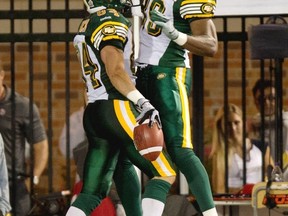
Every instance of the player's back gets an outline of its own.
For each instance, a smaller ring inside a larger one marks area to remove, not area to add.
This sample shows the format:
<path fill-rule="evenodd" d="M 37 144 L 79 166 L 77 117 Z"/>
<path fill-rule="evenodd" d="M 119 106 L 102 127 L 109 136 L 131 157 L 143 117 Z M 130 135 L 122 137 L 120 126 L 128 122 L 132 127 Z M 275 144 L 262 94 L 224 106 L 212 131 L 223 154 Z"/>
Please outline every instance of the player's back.
<path fill-rule="evenodd" d="M 112 85 L 106 72 L 105 66 L 100 57 L 100 52 L 103 47 L 107 45 L 111 45 L 123 50 L 127 41 L 128 31 L 130 25 L 129 21 L 115 10 L 113 9 L 102 9 L 97 12 L 92 14 L 81 22 L 78 32 L 74 39 L 74 44 L 81 67 L 83 80 L 86 83 L 88 103 L 92 103 L 96 100 L 121 99 L 124 98 Z"/>

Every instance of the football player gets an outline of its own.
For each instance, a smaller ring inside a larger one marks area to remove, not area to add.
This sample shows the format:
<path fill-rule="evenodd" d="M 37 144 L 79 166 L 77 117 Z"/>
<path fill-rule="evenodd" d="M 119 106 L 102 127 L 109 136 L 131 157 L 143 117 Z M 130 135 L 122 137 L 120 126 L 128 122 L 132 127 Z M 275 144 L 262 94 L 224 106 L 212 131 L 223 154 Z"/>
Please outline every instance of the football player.
<path fill-rule="evenodd" d="M 212 20 L 216 4 L 216 0 L 202 0 L 198 1 L 188 0 L 167 0 L 163 1 L 151 0 L 146 0 L 143 2 L 144 14 L 143 27 L 140 33 L 140 46 L 136 84 L 137 89 L 147 98 L 148 98 L 159 112 L 163 126 L 163 130 L 167 149 L 173 161 L 186 178 L 192 193 L 195 196 L 203 215 L 215 216 L 217 214 L 213 200 L 209 179 L 206 171 L 200 160 L 195 154 L 192 147 L 188 97 L 191 90 L 191 79 L 190 62 L 188 56 L 188 51 L 194 54 L 204 56 L 212 56 L 217 52 L 218 42 L 215 26 Z"/>
<path fill-rule="evenodd" d="M 74 39 L 74 44 L 82 70 L 83 79 L 86 85 L 88 104 L 84 111 L 83 124 L 89 143 L 88 153 L 85 160 L 82 191 L 70 207 L 66 215 L 71 216 L 79 216 L 90 215 L 91 211 L 99 205 L 108 192 L 113 178 L 117 187 L 117 191 L 124 207 L 127 216 L 161 216 L 168 191 L 175 180 L 175 172 L 169 159 L 163 151 L 155 161 L 149 161 L 140 155 L 133 143 L 133 130 L 137 123 L 141 124 L 144 120 L 148 119 L 150 124 L 156 124 L 161 128 L 161 123 L 158 112 L 142 94 L 137 90 L 124 66 L 123 50 L 128 40 L 127 36 L 129 31 L 130 23 L 119 11 L 122 7 L 120 1 L 108 0 L 84 0 L 89 16 L 81 22 L 78 32 Z M 152 179 L 147 183 L 143 196 L 143 206 L 149 207 L 141 209 L 141 193 L 139 180 L 134 168 L 133 163 Z"/>

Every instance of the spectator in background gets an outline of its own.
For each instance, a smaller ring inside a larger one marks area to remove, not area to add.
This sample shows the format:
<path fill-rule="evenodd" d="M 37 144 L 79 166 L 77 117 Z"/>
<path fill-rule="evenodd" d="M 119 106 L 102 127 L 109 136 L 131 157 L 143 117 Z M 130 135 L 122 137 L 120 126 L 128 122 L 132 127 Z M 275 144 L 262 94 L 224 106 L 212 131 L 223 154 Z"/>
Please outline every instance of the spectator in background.
<path fill-rule="evenodd" d="M 11 208 L 9 198 L 9 191 L 8 174 L 7 170 L 6 161 L 4 150 L 4 145 L 3 140 L 1 134 L 0 135 L 0 216 L 5 216 L 6 214 L 6 213 L 10 212 Z"/>
<path fill-rule="evenodd" d="M 252 139 L 261 140 L 261 127 L 262 123 L 261 114 L 261 108 L 263 105 L 264 115 L 264 134 L 265 144 L 270 146 L 271 150 L 271 155 L 275 162 L 276 160 L 276 155 L 277 145 L 275 142 L 275 131 L 276 125 L 275 118 L 276 106 L 275 102 L 276 96 L 276 91 L 272 81 L 271 80 L 259 79 L 255 84 L 252 90 L 254 99 L 254 102 L 258 112 L 248 123 L 248 136 Z M 283 150 L 282 148 L 283 153 L 288 153 L 288 112 L 282 111 L 283 127 Z"/>
<path fill-rule="evenodd" d="M 228 162 L 228 183 L 229 193 L 239 192 L 243 185 L 243 145 L 246 144 L 246 184 L 254 184 L 262 181 L 262 151 L 255 145 L 251 139 L 247 138 L 243 141 L 243 121 L 242 110 L 237 106 L 233 104 L 228 104 L 227 111 L 227 146 Z M 226 193 L 225 188 L 226 183 L 225 179 L 225 120 L 224 107 L 221 107 L 218 111 L 215 118 L 213 131 L 212 144 L 212 149 L 209 157 L 213 159 L 212 168 L 212 188 L 215 193 Z M 268 146 L 265 155 L 265 164 L 267 165 L 273 163 L 270 159 L 270 151 Z"/>
<path fill-rule="evenodd" d="M 69 150 L 70 158 L 74 157 L 75 162 L 77 171 L 76 180 L 78 182 L 81 178 L 82 180 L 83 170 L 83 165 L 86 153 L 87 153 L 88 147 L 88 143 L 82 123 L 83 121 L 84 106 L 82 106 L 82 107 L 70 115 L 70 129 L 69 133 L 70 137 L 70 148 Z M 67 157 L 67 151 L 66 146 L 67 148 L 66 137 L 67 132 L 66 129 L 66 124 L 65 124 L 62 130 L 59 140 L 59 148 L 63 156 Z M 76 154 L 73 153 L 75 152 Z"/>
<path fill-rule="evenodd" d="M 16 92 L 13 99 L 12 96 L 12 92 L 10 88 L 3 83 L 5 74 L 1 60 L 0 63 L 0 132 L 4 140 L 5 152 L 9 177 L 10 195 L 10 201 L 12 208 L 13 216 L 26 216 L 30 209 L 31 205 L 29 186 L 30 185 L 27 173 L 25 159 L 25 140 L 32 146 L 34 151 L 34 165 L 33 170 L 34 176 L 32 177 L 34 185 L 38 185 L 40 177 L 46 166 L 48 158 L 48 144 L 45 129 L 40 117 L 39 111 L 36 105 L 33 103 L 33 124 L 30 122 L 29 99 Z M 13 181 L 13 163 L 15 166 L 15 181 Z M 11 120 L 14 121 L 15 129 L 13 129 Z M 15 108 L 15 117 L 13 115 L 12 109 Z M 14 151 L 16 155 L 12 155 Z M 15 100 L 15 107 L 13 102 Z M 13 146 L 15 143 L 15 149 Z"/>

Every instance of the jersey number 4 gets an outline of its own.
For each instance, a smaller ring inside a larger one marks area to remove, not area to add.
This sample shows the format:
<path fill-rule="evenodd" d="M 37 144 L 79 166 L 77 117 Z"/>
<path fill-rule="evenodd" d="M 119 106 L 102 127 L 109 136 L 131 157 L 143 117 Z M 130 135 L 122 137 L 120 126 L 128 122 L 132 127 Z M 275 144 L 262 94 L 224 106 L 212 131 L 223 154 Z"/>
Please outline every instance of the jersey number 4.
<path fill-rule="evenodd" d="M 100 88 L 98 87 L 102 86 L 98 79 L 96 78 L 96 74 L 99 70 L 98 66 L 95 64 L 93 62 L 90 57 L 88 49 L 86 43 L 82 43 L 82 66 L 84 74 L 83 78 L 84 82 L 88 82 L 87 81 L 86 77 L 88 76 L 89 77 L 93 87 L 95 89 Z"/>

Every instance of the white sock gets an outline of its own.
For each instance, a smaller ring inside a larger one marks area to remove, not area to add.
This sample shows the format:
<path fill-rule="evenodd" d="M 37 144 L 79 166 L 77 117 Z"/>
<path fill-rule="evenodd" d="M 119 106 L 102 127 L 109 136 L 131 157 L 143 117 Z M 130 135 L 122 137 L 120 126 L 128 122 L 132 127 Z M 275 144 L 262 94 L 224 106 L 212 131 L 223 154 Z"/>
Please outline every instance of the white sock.
<path fill-rule="evenodd" d="M 142 201 L 142 205 L 143 215 L 141 216 L 161 216 L 163 212 L 164 208 L 164 203 L 158 200 L 153 199 L 149 198 L 144 198 Z"/>
<path fill-rule="evenodd" d="M 212 208 L 203 212 L 202 211 L 203 216 L 218 216 L 218 214 L 215 207 L 213 208 Z"/>
<path fill-rule="evenodd" d="M 80 209 L 76 207 L 72 206 L 70 206 L 66 214 L 66 216 L 86 216 L 86 214 Z"/>

